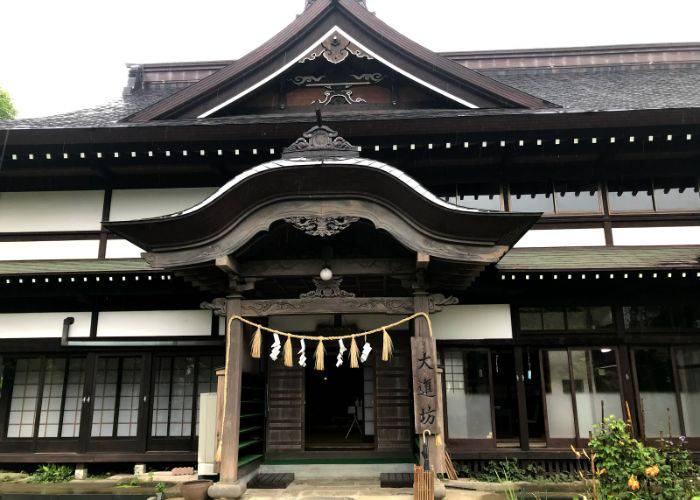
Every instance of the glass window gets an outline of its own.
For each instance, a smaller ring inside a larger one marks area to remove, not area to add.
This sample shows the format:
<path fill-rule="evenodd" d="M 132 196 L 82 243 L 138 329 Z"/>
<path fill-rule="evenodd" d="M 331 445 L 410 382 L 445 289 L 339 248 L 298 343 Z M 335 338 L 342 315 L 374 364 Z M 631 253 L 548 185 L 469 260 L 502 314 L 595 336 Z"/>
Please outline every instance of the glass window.
<path fill-rule="evenodd" d="M 141 358 L 137 357 L 125 358 L 113 358 L 99 357 L 97 363 L 91 434 L 94 437 L 132 437 L 137 435 L 141 379 L 142 373 Z"/>
<path fill-rule="evenodd" d="M 84 359 L 47 358 L 42 369 L 42 358 L 18 359 L 16 363 L 7 436 L 11 438 L 63 438 L 78 437 L 81 414 L 81 401 L 85 382 Z M 36 437 L 34 431 L 37 406 L 40 400 L 39 421 Z"/>
<path fill-rule="evenodd" d="M 680 395 L 686 436 L 691 437 L 700 437 L 700 406 L 700 349 L 687 349 L 683 348 L 676 351 L 676 361 L 680 386 Z"/>
<path fill-rule="evenodd" d="M 200 395 L 204 393 L 213 393 L 217 392 L 217 379 L 216 370 L 222 368 L 226 362 L 223 356 L 201 356 L 198 361 L 197 391 L 196 408 L 196 427 L 195 432 L 198 436 L 199 426 L 199 409 Z"/>
<path fill-rule="evenodd" d="M 608 182 L 608 200 L 610 211 L 618 213 L 625 212 L 653 212 L 654 206 L 652 192 L 652 185 L 650 181 L 631 181 L 629 182 Z"/>
<path fill-rule="evenodd" d="M 449 430 L 449 438 L 454 439 L 489 439 L 493 437 L 492 431 L 488 352 L 479 350 L 446 350 L 443 357 L 445 382 L 446 402 L 446 407 Z"/>
<path fill-rule="evenodd" d="M 158 358 L 156 377 L 154 388 L 154 399 L 152 415 L 152 425 L 151 432 L 152 436 L 190 436 L 192 429 L 192 410 L 194 387 L 195 358 L 177 357 L 175 358 Z"/>
<path fill-rule="evenodd" d="M 545 396 L 547 408 L 548 429 L 550 438 L 575 438 L 575 433 L 573 407 L 571 395 L 571 385 L 568 356 L 565 350 L 558 351 L 543 351 L 543 364 L 545 388 Z"/>
<path fill-rule="evenodd" d="M 556 182 L 554 189 L 554 193 L 557 213 L 598 213 L 602 212 L 599 187 L 597 183 L 563 182 Z"/>
<path fill-rule="evenodd" d="M 622 411 L 619 382 L 619 371 L 615 351 L 604 347 L 603 349 L 581 350 L 571 350 L 571 356 L 574 379 L 575 396 L 579 427 L 579 436 L 586 439 L 593 431 L 593 425 L 600 423 L 603 415 L 607 416 L 612 415 L 622 418 Z"/>
<path fill-rule="evenodd" d="M 512 184 L 510 187 L 510 210 L 514 212 L 533 212 L 554 213 L 554 201 L 552 191 L 552 185 L 549 183 L 528 183 L 526 184 Z"/>
<path fill-rule="evenodd" d="M 520 327 L 522 331 L 611 331 L 614 326 L 611 306 L 569 306 L 567 307 L 523 307 L 519 309 Z"/>
<path fill-rule="evenodd" d="M 657 211 L 696 211 L 700 210 L 700 195 L 697 188 L 697 182 L 693 179 L 688 179 L 684 180 L 678 179 L 671 179 L 667 180 L 656 180 L 654 183 L 654 198 Z"/>
<path fill-rule="evenodd" d="M 14 379 L 10 404 L 10 409 L 7 432 L 7 438 L 32 438 L 34 434 L 34 428 L 36 412 L 36 407 L 41 377 L 41 359 L 36 357 L 31 359 L 17 359 L 15 367 Z"/>
<path fill-rule="evenodd" d="M 680 432 L 679 418 L 676 397 L 676 391 L 670 352 L 666 349 L 639 349 L 634 351 L 634 355 L 638 387 L 643 416 L 645 434 L 647 438 L 656 438 L 662 434 L 668 437 L 669 429 L 673 436 L 678 436 Z"/>
<path fill-rule="evenodd" d="M 626 330 L 643 331 L 673 330 L 700 329 L 700 306 L 693 304 L 681 304 L 665 305 L 657 305 L 623 306 L 623 313 L 624 321 Z"/>

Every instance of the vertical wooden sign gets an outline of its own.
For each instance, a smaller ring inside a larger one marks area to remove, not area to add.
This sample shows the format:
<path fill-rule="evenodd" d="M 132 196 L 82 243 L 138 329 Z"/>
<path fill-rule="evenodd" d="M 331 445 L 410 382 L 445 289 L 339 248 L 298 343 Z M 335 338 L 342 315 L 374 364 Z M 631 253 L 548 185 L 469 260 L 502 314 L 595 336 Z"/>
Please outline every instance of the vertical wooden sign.
<path fill-rule="evenodd" d="M 415 430 L 418 435 L 427 430 L 434 434 L 439 434 L 439 403 L 437 381 L 437 363 L 434 340 L 430 337 L 411 337 L 413 391 L 415 423 Z"/>

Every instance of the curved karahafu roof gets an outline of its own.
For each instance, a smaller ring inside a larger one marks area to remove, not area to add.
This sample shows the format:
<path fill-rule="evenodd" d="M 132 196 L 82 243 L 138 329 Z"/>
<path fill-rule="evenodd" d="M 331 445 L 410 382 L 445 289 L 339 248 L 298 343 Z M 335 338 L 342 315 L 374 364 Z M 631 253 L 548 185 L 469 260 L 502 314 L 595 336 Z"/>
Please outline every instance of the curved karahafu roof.
<path fill-rule="evenodd" d="M 195 265 L 234 253 L 261 231 L 266 231 L 276 221 L 310 220 L 317 224 L 333 224 L 334 220 L 369 220 L 379 229 L 384 229 L 407 248 L 445 261 L 486 265 L 498 261 L 538 219 L 541 214 L 521 214 L 484 211 L 459 207 L 440 200 L 412 178 L 399 170 L 383 163 L 359 157 L 358 150 L 326 126 L 316 126 L 285 150 L 282 159 L 257 166 L 237 176 L 208 198 L 190 209 L 158 218 L 104 223 L 104 227 L 148 251 L 145 258 L 158 267 Z"/>

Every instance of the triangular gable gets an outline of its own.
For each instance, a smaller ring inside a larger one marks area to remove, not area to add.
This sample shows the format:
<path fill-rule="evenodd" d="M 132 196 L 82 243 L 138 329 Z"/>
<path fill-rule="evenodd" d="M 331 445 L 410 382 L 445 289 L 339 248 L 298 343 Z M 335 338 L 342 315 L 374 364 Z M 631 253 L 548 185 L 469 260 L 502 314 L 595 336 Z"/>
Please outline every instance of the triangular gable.
<path fill-rule="evenodd" d="M 389 71 L 394 72 L 422 89 L 450 102 L 453 108 L 544 108 L 552 105 L 540 99 L 503 84 L 424 48 L 395 31 L 353 0 L 318 0 L 288 26 L 265 44 L 245 56 L 197 83 L 132 115 L 126 121 L 139 122 L 169 118 L 205 118 L 232 107 L 282 76 L 296 65 L 322 57 L 330 64 L 337 64 L 349 57 L 362 58 L 380 63 Z"/>

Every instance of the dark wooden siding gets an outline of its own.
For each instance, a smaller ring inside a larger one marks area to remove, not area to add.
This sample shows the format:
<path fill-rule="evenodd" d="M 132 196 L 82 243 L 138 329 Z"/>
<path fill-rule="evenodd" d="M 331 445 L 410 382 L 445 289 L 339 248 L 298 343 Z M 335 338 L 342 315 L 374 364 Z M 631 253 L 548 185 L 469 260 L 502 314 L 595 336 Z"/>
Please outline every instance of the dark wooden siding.
<path fill-rule="evenodd" d="M 412 447 L 412 410 L 410 352 L 407 333 L 404 339 L 397 335 L 394 337 L 395 349 L 392 359 L 388 362 L 383 362 L 379 357 L 379 349 L 377 349 L 375 402 L 376 422 L 376 442 L 378 451 L 410 451 Z"/>
<path fill-rule="evenodd" d="M 302 451 L 304 447 L 304 370 L 297 366 L 290 368 L 285 368 L 281 362 L 276 364 L 270 364 L 268 382 L 268 413 L 266 446 L 267 452 L 292 451 Z"/>

